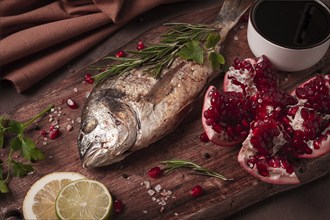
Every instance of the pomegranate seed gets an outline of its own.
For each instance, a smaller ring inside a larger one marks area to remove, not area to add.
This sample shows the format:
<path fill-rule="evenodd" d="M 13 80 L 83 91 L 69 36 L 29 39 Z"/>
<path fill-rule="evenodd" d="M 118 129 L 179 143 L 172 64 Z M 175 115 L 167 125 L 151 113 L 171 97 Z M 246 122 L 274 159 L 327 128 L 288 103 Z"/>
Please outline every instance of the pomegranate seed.
<path fill-rule="evenodd" d="M 194 186 L 190 191 L 190 195 L 193 197 L 195 197 L 200 196 L 203 192 L 203 190 L 201 186 L 199 185 Z"/>
<path fill-rule="evenodd" d="M 113 206 L 114 204 L 114 211 L 117 213 L 121 213 L 123 210 L 123 204 L 121 200 L 115 199 Z"/>
<path fill-rule="evenodd" d="M 209 142 L 209 139 L 206 133 L 207 132 L 203 132 L 200 136 L 200 140 L 203 142 Z"/>
<path fill-rule="evenodd" d="M 117 52 L 116 55 L 117 58 L 126 56 L 125 52 L 122 50 L 121 50 Z"/>
<path fill-rule="evenodd" d="M 69 98 L 70 99 L 67 99 L 66 103 L 71 109 L 75 109 L 79 107 L 78 106 L 75 101 Z"/>
<path fill-rule="evenodd" d="M 94 83 L 94 79 L 92 78 L 91 74 L 86 74 L 84 77 L 86 83 L 93 84 Z"/>
<path fill-rule="evenodd" d="M 139 41 L 137 45 L 137 49 L 139 50 L 143 50 L 145 47 L 145 46 L 142 41 Z"/>
<path fill-rule="evenodd" d="M 151 168 L 148 172 L 149 177 L 153 178 L 157 178 L 161 175 L 162 171 L 161 171 L 160 167 L 155 167 Z"/>
<path fill-rule="evenodd" d="M 55 128 L 51 130 L 50 130 L 49 134 L 49 138 L 52 139 L 56 139 L 60 134 L 59 129 Z"/>
<path fill-rule="evenodd" d="M 47 137 L 47 133 L 48 134 L 44 129 L 43 131 L 42 129 L 41 134 L 43 137 Z"/>

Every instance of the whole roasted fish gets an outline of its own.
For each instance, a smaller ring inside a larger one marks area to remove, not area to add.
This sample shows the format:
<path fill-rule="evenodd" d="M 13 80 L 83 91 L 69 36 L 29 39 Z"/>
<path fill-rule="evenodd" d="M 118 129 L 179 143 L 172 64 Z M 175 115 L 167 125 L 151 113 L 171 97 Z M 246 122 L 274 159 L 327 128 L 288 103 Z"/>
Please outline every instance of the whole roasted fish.
<path fill-rule="evenodd" d="M 156 78 L 144 73 L 149 69 L 144 67 L 133 69 L 127 74 L 116 77 L 109 78 L 96 85 L 86 102 L 83 111 L 81 128 L 78 135 L 78 147 L 82 162 L 84 167 L 96 167 L 108 165 L 119 161 L 123 159 L 132 152 L 146 147 L 160 139 L 176 128 L 177 126 L 192 108 L 192 104 L 200 95 L 209 81 L 216 77 L 219 72 L 214 70 L 208 63 L 202 64 L 177 57 L 171 63 L 170 68 L 163 70 L 160 78 Z M 223 4 L 222 8 L 216 21 L 212 26 L 221 28 L 220 34 L 222 38 L 216 48 L 219 49 L 227 34 L 232 27 L 236 24 L 240 17 L 250 5 L 252 1 L 244 0 L 226 0 Z"/>

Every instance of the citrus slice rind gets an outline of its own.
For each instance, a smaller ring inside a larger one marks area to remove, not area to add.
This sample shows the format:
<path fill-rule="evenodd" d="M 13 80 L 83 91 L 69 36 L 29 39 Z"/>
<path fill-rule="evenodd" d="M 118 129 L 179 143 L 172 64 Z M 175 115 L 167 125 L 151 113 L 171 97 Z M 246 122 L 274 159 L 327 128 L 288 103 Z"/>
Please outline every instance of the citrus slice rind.
<path fill-rule="evenodd" d="M 35 220 L 40 219 L 44 220 L 45 219 L 56 219 L 55 206 L 55 201 L 58 194 L 63 187 L 69 183 L 76 180 L 87 178 L 81 174 L 72 172 L 55 172 L 46 175 L 41 178 L 34 183 L 29 190 L 26 195 L 24 199 L 22 208 L 23 210 L 23 214 L 25 219 L 33 219 Z"/>
<path fill-rule="evenodd" d="M 55 209 L 58 219 L 98 219 L 108 219 L 110 215 L 112 206 L 112 198 L 110 193 L 105 185 L 97 181 L 88 179 L 82 179 L 80 180 L 74 181 L 66 185 L 59 193 L 56 200 L 55 205 Z"/>

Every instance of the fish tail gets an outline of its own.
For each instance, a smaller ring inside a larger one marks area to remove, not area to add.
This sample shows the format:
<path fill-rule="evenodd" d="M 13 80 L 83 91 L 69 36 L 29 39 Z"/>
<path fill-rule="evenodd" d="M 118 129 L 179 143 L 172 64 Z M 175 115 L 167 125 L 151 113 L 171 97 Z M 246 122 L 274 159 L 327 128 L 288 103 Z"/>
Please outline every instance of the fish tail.
<path fill-rule="evenodd" d="M 220 28 L 221 28 L 220 35 L 221 35 L 221 39 L 220 43 L 222 43 L 225 39 L 228 33 L 237 23 L 241 17 L 247 10 L 251 5 L 253 2 L 253 0 L 225 0 L 219 13 L 214 23 L 214 25 Z"/>

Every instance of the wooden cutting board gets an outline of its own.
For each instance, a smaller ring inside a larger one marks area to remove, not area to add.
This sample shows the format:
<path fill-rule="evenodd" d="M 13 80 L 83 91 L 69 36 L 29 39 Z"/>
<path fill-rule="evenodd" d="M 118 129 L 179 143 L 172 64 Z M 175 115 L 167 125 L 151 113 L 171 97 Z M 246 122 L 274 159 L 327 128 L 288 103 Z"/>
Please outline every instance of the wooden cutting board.
<path fill-rule="evenodd" d="M 40 133 L 32 128 L 28 133 L 38 142 L 37 146 L 46 154 L 46 160 L 35 163 L 35 172 L 23 178 L 13 178 L 8 186 L 13 190 L 10 194 L 0 197 L 1 210 L 21 209 L 22 203 L 25 195 L 34 182 L 46 174 L 56 171 L 71 171 L 78 172 L 92 179 L 98 180 L 106 185 L 113 196 L 123 201 L 124 205 L 124 212 L 113 216 L 114 219 L 221 219 L 229 216 L 237 211 L 277 193 L 297 187 L 297 185 L 292 186 L 272 185 L 258 181 L 241 169 L 236 159 L 239 148 L 223 148 L 210 143 L 204 143 L 199 140 L 199 136 L 203 131 L 200 118 L 201 110 L 201 99 L 196 105 L 195 109 L 175 131 L 149 147 L 131 155 L 121 162 L 110 166 L 92 170 L 83 169 L 79 157 L 76 144 L 77 134 L 80 124 L 79 119 L 86 96 L 92 89 L 93 85 L 82 83 L 83 77 L 86 73 L 91 71 L 87 67 L 67 78 L 63 79 L 58 85 L 48 89 L 46 93 L 29 100 L 18 108 L 8 114 L 11 118 L 23 121 L 28 119 L 51 103 L 55 104 L 55 112 L 51 113 L 59 122 L 62 136 L 54 140 L 44 140 Z M 193 175 L 187 170 L 179 170 L 157 179 L 150 179 L 146 173 L 151 167 L 160 165 L 160 160 L 181 159 L 192 161 L 202 166 L 218 172 L 235 180 L 226 182 L 217 179 L 201 176 Z M 225 44 L 223 54 L 225 56 L 227 65 L 231 64 L 236 57 L 243 59 L 247 57 L 253 57 L 247 44 L 246 35 L 246 22 L 242 21 L 230 33 Z M 292 74 L 278 73 L 281 80 L 281 87 L 289 91 L 302 82 L 317 72 L 329 72 L 330 51 L 326 55 L 321 62 L 309 70 Z M 304 180 L 309 182 L 322 176 L 329 171 L 330 155 L 307 161 L 308 169 Z M 211 23 L 219 9 L 220 4 L 213 7 L 175 18 L 172 22 Z M 157 27 L 147 32 L 127 45 L 122 49 L 134 49 L 138 40 L 149 42 L 157 41 L 160 34 L 167 30 L 163 27 Z M 148 193 L 143 181 L 149 181 L 152 187 L 159 185 L 164 189 L 172 192 L 163 205 L 158 204 L 157 199 L 165 198 L 159 193 L 154 194 L 155 202 Z M 189 194 L 190 189 L 197 184 L 201 185 L 206 192 L 198 198 L 192 198 Z M 79 103 L 79 108 L 74 110 L 67 107 L 65 101 L 68 97 Z M 48 129 L 50 124 L 48 115 L 37 122 L 42 129 Z M 221 86 L 222 74 L 212 83 L 217 86 Z M 7 152 L 7 148 L 1 151 L 0 159 L 5 159 Z M 65 130 L 68 124 L 74 127 L 71 131 Z M 204 158 L 205 153 L 209 154 L 211 158 Z M 102 62 L 98 61 L 96 65 Z"/>

